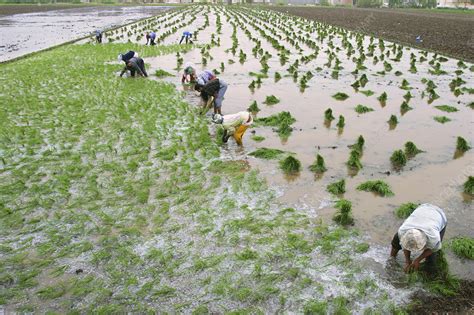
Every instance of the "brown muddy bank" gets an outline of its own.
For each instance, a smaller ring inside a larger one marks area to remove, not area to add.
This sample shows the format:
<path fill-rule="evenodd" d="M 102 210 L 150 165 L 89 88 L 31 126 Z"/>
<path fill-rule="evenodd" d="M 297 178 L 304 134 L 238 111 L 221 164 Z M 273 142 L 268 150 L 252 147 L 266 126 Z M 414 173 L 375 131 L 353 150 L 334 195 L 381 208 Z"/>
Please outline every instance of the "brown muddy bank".
<path fill-rule="evenodd" d="M 412 11 L 381 9 L 326 8 L 316 7 L 286 7 L 274 7 L 270 9 L 291 14 L 372 35 L 380 38 L 402 43 L 422 49 L 427 49 L 470 61 L 474 61 L 474 19 L 474 14 L 439 13 L 435 11 L 431 12 L 422 11 L 418 12 Z M 422 36 L 423 42 L 418 44 L 415 40 L 418 35 Z"/>

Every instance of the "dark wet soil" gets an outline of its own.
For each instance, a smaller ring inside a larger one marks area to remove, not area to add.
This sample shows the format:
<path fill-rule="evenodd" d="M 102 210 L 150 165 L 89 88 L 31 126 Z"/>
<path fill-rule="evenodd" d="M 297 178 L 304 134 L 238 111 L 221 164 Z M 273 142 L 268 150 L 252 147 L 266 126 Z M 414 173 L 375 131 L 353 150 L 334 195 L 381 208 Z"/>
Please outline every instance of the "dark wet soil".
<path fill-rule="evenodd" d="M 39 12 L 43 12 L 47 11 L 78 8 L 88 7 L 88 5 L 48 5 L 35 4 L 29 5 L 11 5 L 0 5 L 0 16 L 5 15 L 9 15 L 25 13 Z"/>
<path fill-rule="evenodd" d="M 459 293 L 455 296 L 432 296 L 419 292 L 414 294 L 413 298 L 416 302 L 410 309 L 410 314 L 474 314 L 474 281 L 461 280 L 460 285 L 461 285 Z"/>
<path fill-rule="evenodd" d="M 462 13 L 441 13 L 434 11 L 423 11 L 417 12 L 413 10 L 408 11 L 385 9 L 326 8 L 314 7 L 273 7 L 272 9 L 342 27 L 385 39 L 402 43 L 420 48 L 434 51 L 473 62 L 474 56 L 474 15 Z M 423 42 L 417 44 L 416 39 L 417 35 L 421 35 Z"/>

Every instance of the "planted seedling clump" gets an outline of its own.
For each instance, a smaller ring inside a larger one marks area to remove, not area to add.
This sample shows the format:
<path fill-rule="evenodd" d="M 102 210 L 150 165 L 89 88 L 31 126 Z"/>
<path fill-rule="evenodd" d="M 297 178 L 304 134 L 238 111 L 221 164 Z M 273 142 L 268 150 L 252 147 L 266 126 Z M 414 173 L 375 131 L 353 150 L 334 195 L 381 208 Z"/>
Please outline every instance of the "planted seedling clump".
<path fill-rule="evenodd" d="M 288 156 L 280 162 L 280 168 L 287 174 L 293 174 L 299 172 L 301 168 L 301 162 L 297 159 L 290 155 L 291 156 Z"/>
<path fill-rule="evenodd" d="M 332 96 L 332 97 L 337 100 L 342 101 L 343 101 L 350 97 L 347 94 L 340 92 L 337 93 Z"/>
<path fill-rule="evenodd" d="M 265 104 L 269 105 L 273 105 L 279 103 L 280 101 L 276 96 L 272 95 L 268 96 L 267 96 L 264 102 Z"/>
<path fill-rule="evenodd" d="M 292 129 L 291 125 L 297 120 L 291 116 L 290 112 L 281 112 L 270 116 L 269 117 L 259 118 L 255 120 L 256 124 L 260 124 L 265 126 L 269 126 L 278 127 L 278 129 L 276 130 L 281 137 L 288 137 L 291 133 Z"/>
<path fill-rule="evenodd" d="M 340 129 L 344 128 L 345 124 L 345 120 L 344 116 L 340 115 L 339 118 L 337 125 L 338 128 Z"/>
<path fill-rule="evenodd" d="M 375 111 L 371 108 L 360 104 L 358 104 L 355 109 L 356 112 L 360 114 L 366 113 L 368 112 Z"/>
<path fill-rule="evenodd" d="M 351 210 L 352 208 L 352 204 L 349 200 L 343 199 L 337 202 L 335 206 L 338 210 L 334 216 L 333 215 L 333 220 L 338 223 L 342 225 L 348 225 L 353 224 L 354 220 L 352 216 Z"/>
<path fill-rule="evenodd" d="M 383 108 L 386 104 L 386 102 L 388 97 L 386 92 L 384 92 L 377 98 Z"/>
<path fill-rule="evenodd" d="M 327 186 L 327 191 L 335 195 L 340 195 L 344 193 L 345 193 L 345 181 L 343 178 L 342 180 L 332 183 Z"/>
<path fill-rule="evenodd" d="M 393 196 L 394 194 L 388 184 L 380 180 L 375 180 L 377 181 L 368 181 L 361 184 L 357 187 L 357 190 L 360 190 L 374 193 L 384 197 L 387 196 Z"/>
<path fill-rule="evenodd" d="M 410 110 L 414 109 L 413 108 L 409 106 L 407 102 L 405 101 L 401 104 L 400 109 L 400 111 L 402 115 L 403 115 Z"/>
<path fill-rule="evenodd" d="M 391 129 L 395 128 L 398 123 L 398 120 L 396 116 L 395 115 L 391 115 L 390 119 L 388 121 L 389 124 Z"/>
<path fill-rule="evenodd" d="M 446 105 L 437 105 L 439 106 L 435 106 L 435 108 L 439 109 L 439 110 L 451 113 L 452 112 L 457 112 L 458 110 L 457 108 L 452 106 Z"/>
<path fill-rule="evenodd" d="M 463 153 L 471 149 L 471 148 L 465 139 L 461 137 L 458 137 L 457 140 L 456 148 L 458 151 Z"/>
<path fill-rule="evenodd" d="M 451 121 L 451 119 L 445 116 L 434 116 L 433 119 L 438 122 L 442 124 L 446 123 L 450 121 Z"/>
<path fill-rule="evenodd" d="M 312 171 L 318 173 L 322 173 L 326 171 L 327 169 L 325 166 L 324 158 L 319 154 L 317 154 L 316 161 L 308 168 Z"/>
<path fill-rule="evenodd" d="M 395 210 L 395 213 L 397 217 L 402 219 L 407 218 L 411 215 L 411 213 L 420 205 L 418 204 L 417 204 L 409 202 L 410 203 L 405 203 L 403 204 Z"/>
<path fill-rule="evenodd" d="M 405 143 L 405 153 L 408 158 L 414 157 L 415 156 L 419 153 L 425 152 L 424 151 L 419 149 L 413 142 L 409 141 Z"/>
<path fill-rule="evenodd" d="M 325 120 L 327 121 L 331 121 L 335 119 L 335 118 L 332 113 L 332 109 L 330 108 L 328 108 L 325 112 Z"/>
<path fill-rule="evenodd" d="M 392 165 L 396 168 L 400 168 L 406 165 L 407 159 L 406 155 L 405 154 L 402 150 L 396 150 L 392 155 L 390 159 L 392 163 Z"/>
<path fill-rule="evenodd" d="M 469 176 L 467 181 L 463 184 L 464 193 L 474 196 L 474 176 Z"/>
<path fill-rule="evenodd" d="M 253 101 L 251 105 L 248 107 L 248 111 L 254 113 L 256 113 L 260 111 L 260 108 L 258 106 L 256 101 Z"/>

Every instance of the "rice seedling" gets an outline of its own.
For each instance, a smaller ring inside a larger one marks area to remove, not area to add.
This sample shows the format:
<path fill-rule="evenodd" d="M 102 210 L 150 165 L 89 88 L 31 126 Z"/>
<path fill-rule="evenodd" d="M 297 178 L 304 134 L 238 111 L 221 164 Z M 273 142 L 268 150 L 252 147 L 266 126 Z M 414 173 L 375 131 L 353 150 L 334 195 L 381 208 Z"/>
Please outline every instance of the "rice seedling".
<path fill-rule="evenodd" d="M 403 115 L 407 112 L 413 109 L 413 108 L 409 106 L 407 102 L 404 101 L 401 105 L 400 108 L 401 115 Z"/>
<path fill-rule="evenodd" d="M 411 94 L 409 90 L 403 97 L 407 103 L 412 99 L 410 98 L 413 98 L 412 94 Z"/>
<path fill-rule="evenodd" d="M 438 122 L 442 124 L 443 124 L 452 120 L 445 116 L 434 116 L 433 119 Z"/>
<path fill-rule="evenodd" d="M 395 115 L 391 115 L 388 121 L 389 124 L 391 129 L 394 129 L 398 123 L 398 120 L 396 116 Z"/>
<path fill-rule="evenodd" d="M 363 105 L 361 104 L 359 104 L 355 107 L 355 111 L 360 114 L 366 113 L 370 112 L 375 110 L 371 108 Z"/>
<path fill-rule="evenodd" d="M 282 78 L 280 73 L 279 72 L 275 72 L 274 79 L 275 82 L 278 82 Z"/>
<path fill-rule="evenodd" d="M 329 192 L 335 195 L 341 195 L 345 193 L 345 179 L 342 179 L 342 180 L 329 184 L 326 189 Z"/>
<path fill-rule="evenodd" d="M 461 137 L 457 137 L 456 148 L 457 151 L 461 152 L 465 152 L 471 149 L 471 148 L 468 143 L 465 139 Z"/>
<path fill-rule="evenodd" d="M 273 105 L 279 103 L 280 101 L 276 96 L 272 95 L 268 96 L 267 96 L 264 102 L 267 105 Z"/>
<path fill-rule="evenodd" d="M 313 172 L 320 173 L 324 173 L 327 169 L 325 165 L 325 162 L 323 157 L 319 154 L 318 153 L 315 162 L 308 168 Z"/>
<path fill-rule="evenodd" d="M 383 108 L 386 104 L 386 102 L 388 97 L 386 92 L 384 92 L 377 98 Z"/>
<path fill-rule="evenodd" d="M 347 94 L 340 92 L 337 93 L 332 96 L 332 97 L 337 100 L 342 101 L 343 101 L 350 97 Z"/>
<path fill-rule="evenodd" d="M 360 90 L 358 91 L 368 97 L 374 95 L 375 93 L 374 91 L 370 90 L 363 90 L 365 91 Z"/>
<path fill-rule="evenodd" d="M 253 101 L 250 106 L 249 106 L 247 110 L 250 112 L 254 113 L 258 113 L 260 110 L 260 108 L 258 106 L 256 101 Z"/>
<path fill-rule="evenodd" d="M 340 115 L 339 118 L 337 125 L 338 128 L 340 129 L 344 128 L 345 124 L 345 120 L 344 116 Z"/>
<path fill-rule="evenodd" d="M 439 105 L 434 107 L 442 111 L 444 111 L 449 113 L 453 112 L 457 112 L 459 110 L 456 107 L 447 105 Z"/>
<path fill-rule="evenodd" d="M 252 136 L 251 137 L 251 138 L 253 141 L 260 142 L 264 141 L 266 138 L 262 136 L 256 135 Z"/>
<path fill-rule="evenodd" d="M 409 82 L 405 79 L 403 79 L 400 87 L 398 88 L 405 90 L 410 90 L 411 88 Z"/>
<path fill-rule="evenodd" d="M 403 219 L 408 218 L 411 214 L 419 205 L 420 204 L 417 204 L 409 202 L 410 203 L 405 203 L 401 205 L 396 209 L 395 208 L 395 213 L 398 218 Z"/>
<path fill-rule="evenodd" d="M 372 192 L 383 197 L 393 196 L 394 194 L 388 184 L 381 180 L 376 180 L 374 181 L 367 181 L 361 184 L 357 187 L 357 190 L 367 191 L 368 192 Z"/>
<path fill-rule="evenodd" d="M 255 119 L 256 124 L 258 125 L 278 127 L 277 132 L 282 138 L 288 137 L 291 133 L 292 129 L 291 125 L 296 121 L 289 112 L 282 112 L 266 117 Z"/>
<path fill-rule="evenodd" d="M 274 159 L 278 158 L 283 154 L 286 152 L 278 149 L 264 148 L 260 148 L 248 154 L 250 155 L 258 158 L 265 159 Z"/>
<path fill-rule="evenodd" d="M 390 159 L 391 162 L 394 168 L 398 169 L 406 165 L 407 159 L 406 154 L 401 150 L 395 150 Z"/>
<path fill-rule="evenodd" d="M 327 302 L 325 301 L 321 301 L 313 300 L 306 303 L 303 308 L 303 314 L 306 315 L 323 315 L 327 314 L 327 308 L 328 310 Z"/>
<path fill-rule="evenodd" d="M 469 176 L 465 183 L 463 185 L 463 189 L 464 193 L 471 195 L 474 195 L 474 176 Z"/>
<path fill-rule="evenodd" d="M 335 118 L 332 113 L 332 109 L 330 108 L 328 108 L 325 112 L 324 114 L 326 122 L 327 121 L 331 121 L 335 119 Z"/>
<path fill-rule="evenodd" d="M 333 220 L 339 224 L 344 225 L 349 225 L 354 223 L 354 219 L 353 219 L 351 211 L 352 209 L 352 203 L 348 200 L 344 199 L 340 199 L 342 200 L 337 201 L 335 207 L 339 210 L 333 215 Z"/>
<path fill-rule="evenodd" d="M 405 148 L 405 153 L 408 158 L 414 157 L 415 156 L 420 153 L 424 152 L 424 151 L 419 149 L 413 142 L 409 141 L 407 142 L 406 142 L 404 146 Z"/>
<path fill-rule="evenodd" d="M 455 238 L 450 241 L 449 246 L 456 255 L 462 258 L 471 259 L 469 260 L 474 260 L 474 238 L 470 237 L 466 237 L 460 236 Z"/>
<path fill-rule="evenodd" d="M 284 172 L 286 174 L 294 174 L 299 172 L 301 168 L 301 162 L 293 156 L 290 155 L 280 161 L 280 167 Z"/>

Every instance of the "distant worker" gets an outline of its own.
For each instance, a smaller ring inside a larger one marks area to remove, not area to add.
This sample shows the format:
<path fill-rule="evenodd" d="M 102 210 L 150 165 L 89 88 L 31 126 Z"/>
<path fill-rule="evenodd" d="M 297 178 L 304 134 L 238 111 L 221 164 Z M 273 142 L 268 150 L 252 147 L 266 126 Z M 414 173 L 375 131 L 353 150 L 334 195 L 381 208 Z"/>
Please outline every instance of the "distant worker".
<path fill-rule="evenodd" d="M 146 45 L 152 45 L 152 46 L 156 44 L 155 41 L 156 37 L 156 33 L 152 31 L 153 32 L 147 32 L 146 34 L 146 38 L 147 42 Z"/>
<path fill-rule="evenodd" d="M 229 115 L 222 116 L 218 114 L 215 115 L 213 121 L 214 122 L 222 125 L 224 129 L 224 133 L 221 140 L 226 144 L 230 136 L 233 136 L 235 140 L 238 145 L 242 145 L 242 138 L 245 132 L 248 128 L 253 122 L 253 118 L 251 114 L 247 111 L 244 111 Z"/>
<path fill-rule="evenodd" d="M 184 39 L 186 40 L 186 44 L 188 44 L 188 42 L 193 43 L 191 39 L 192 37 L 192 33 L 188 31 L 184 31 L 183 33 L 180 41 L 179 44 L 181 44 Z"/>
<path fill-rule="evenodd" d="M 406 219 L 392 239 L 391 257 L 396 257 L 399 250 L 403 249 L 405 260 L 404 272 L 409 272 L 418 270 L 423 259 L 426 259 L 425 266 L 428 272 L 434 272 L 436 265 L 436 259 L 439 253 L 438 252 L 441 248 L 447 224 L 447 219 L 445 214 L 441 208 L 431 204 L 422 204 L 416 208 L 410 216 Z M 411 260 L 411 252 L 422 252 L 415 260 Z"/>
<path fill-rule="evenodd" d="M 98 43 L 102 43 L 102 39 L 103 35 L 101 30 L 96 30 L 95 33 L 96 42 Z"/>
<path fill-rule="evenodd" d="M 215 79 L 210 81 L 205 85 L 195 84 L 195 90 L 199 92 L 201 96 L 203 107 L 202 113 L 206 113 L 209 108 L 213 105 L 214 111 L 214 115 L 218 114 L 222 115 L 221 109 L 223 100 L 228 86 L 223 80 L 219 79 Z"/>
<path fill-rule="evenodd" d="M 130 71 L 131 75 L 131 77 L 134 77 L 136 72 L 139 76 L 148 77 L 145 67 L 143 59 L 139 57 L 133 57 L 129 59 L 124 68 L 120 74 L 121 78 L 125 72 Z"/>
<path fill-rule="evenodd" d="M 118 55 L 118 59 L 119 63 L 121 61 L 125 62 L 125 65 L 132 57 L 138 58 L 138 53 L 135 52 L 131 50 L 124 54 L 120 54 Z"/>

